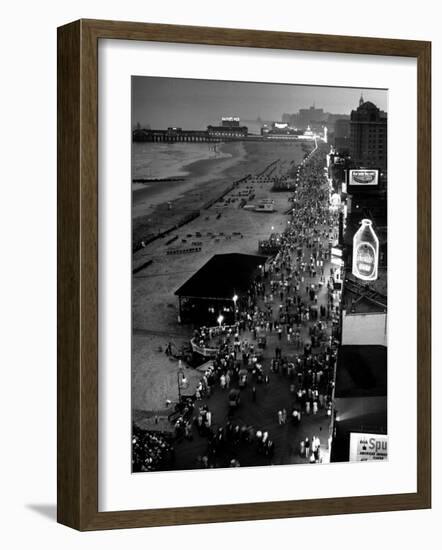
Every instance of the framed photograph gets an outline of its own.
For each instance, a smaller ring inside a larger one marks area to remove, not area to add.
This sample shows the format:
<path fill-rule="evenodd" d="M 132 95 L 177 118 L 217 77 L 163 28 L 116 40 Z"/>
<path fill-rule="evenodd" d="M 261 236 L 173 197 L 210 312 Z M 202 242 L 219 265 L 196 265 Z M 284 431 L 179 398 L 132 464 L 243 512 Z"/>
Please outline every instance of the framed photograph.
<path fill-rule="evenodd" d="M 431 46 L 429 42 L 91 20 L 79 20 L 58 29 L 58 522 L 80 530 L 92 530 L 429 508 L 431 504 L 430 248 Z"/>

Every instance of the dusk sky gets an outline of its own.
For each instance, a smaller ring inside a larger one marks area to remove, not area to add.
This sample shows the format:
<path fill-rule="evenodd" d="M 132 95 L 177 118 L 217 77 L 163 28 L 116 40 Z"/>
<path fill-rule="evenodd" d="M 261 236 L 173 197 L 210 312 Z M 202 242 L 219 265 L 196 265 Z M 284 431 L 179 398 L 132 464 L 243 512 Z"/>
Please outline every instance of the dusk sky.
<path fill-rule="evenodd" d="M 208 124 L 218 124 L 222 116 L 239 116 L 243 121 L 254 120 L 259 116 L 264 120 L 281 120 L 282 113 L 295 113 L 301 108 L 307 108 L 313 105 L 335 114 L 348 114 L 357 107 L 362 92 L 365 101 L 370 100 L 381 109 L 387 111 L 387 100 L 388 94 L 386 90 L 308 86 L 288 84 L 275 84 L 183 79 L 152 77 L 132 77 L 132 126 L 139 122 L 142 126 L 149 124 L 152 128 L 159 129 L 176 126 L 186 129 L 205 129 Z"/>

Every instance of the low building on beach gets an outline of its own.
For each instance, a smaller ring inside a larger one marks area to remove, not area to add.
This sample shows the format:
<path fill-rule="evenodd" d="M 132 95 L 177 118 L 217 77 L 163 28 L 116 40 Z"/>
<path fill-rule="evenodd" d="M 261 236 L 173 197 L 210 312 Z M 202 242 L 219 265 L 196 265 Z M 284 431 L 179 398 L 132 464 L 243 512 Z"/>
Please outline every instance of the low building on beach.
<path fill-rule="evenodd" d="M 234 324 L 236 320 L 236 309 L 241 309 L 247 302 L 251 285 L 262 269 L 267 259 L 265 256 L 234 253 L 228 254 L 216 254 L 182 285 L 175 293 L 179 300 L 179 314 L 181 323 L 194 323 L 200 326 L 216 326 L 220 324 L 229 325 Z"/>

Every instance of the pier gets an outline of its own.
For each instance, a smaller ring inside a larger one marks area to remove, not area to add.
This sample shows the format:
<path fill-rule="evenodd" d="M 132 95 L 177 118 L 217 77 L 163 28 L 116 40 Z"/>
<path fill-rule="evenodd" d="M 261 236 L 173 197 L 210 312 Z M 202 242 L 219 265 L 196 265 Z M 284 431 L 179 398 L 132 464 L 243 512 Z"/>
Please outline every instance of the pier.
<path fill-rule="evenodd" d="M 140 129 L 133 130 L 132 136 L 133 142 L 163 142 L 167 143 L 180 142 L 210 142 L 223 141 L 223 138 L 215 139 L 214 137 L 210 137 L 208 131 L 202 130 L 183 130 L 179 128 L 162 130 Z"/>
<path fill-rule="evenodd" d="M 242 127 L 230 129 L 219 127 L 208 127 L 208 130 L 184 130 L 180 128 L 156 129 L 135 129 L 132 133 L 132 138 L 133 142 L 146 142 L 169 143 L 182 142 L 217 143 L 233 141 L 316 141 L 316 136 L 312 137 L 304 134 L 296 135 L 280 135 L 266 134 L 262 135 L 254 134 L 249 134 L 246 127 Z"/>

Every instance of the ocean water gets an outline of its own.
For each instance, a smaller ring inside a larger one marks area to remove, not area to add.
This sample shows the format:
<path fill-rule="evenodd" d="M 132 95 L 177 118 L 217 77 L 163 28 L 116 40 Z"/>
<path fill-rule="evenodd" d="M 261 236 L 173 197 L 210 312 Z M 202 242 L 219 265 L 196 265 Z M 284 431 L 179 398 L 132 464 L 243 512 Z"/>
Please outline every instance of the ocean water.
<path fill-rule="evenodd" d="M 187 166 L 199 160 L 214 159 L 231 157 L 231 155 L 222 151 L 222 144 L 216 144 L 216 151 L 214 151 L 214 144 L 210 143 L 154 143 L 144 142 L 144 143 L 132 143 L 132 179 L 143 178 L 177 178 L 184 177 L 189 173 L 186 169 Z"/>

